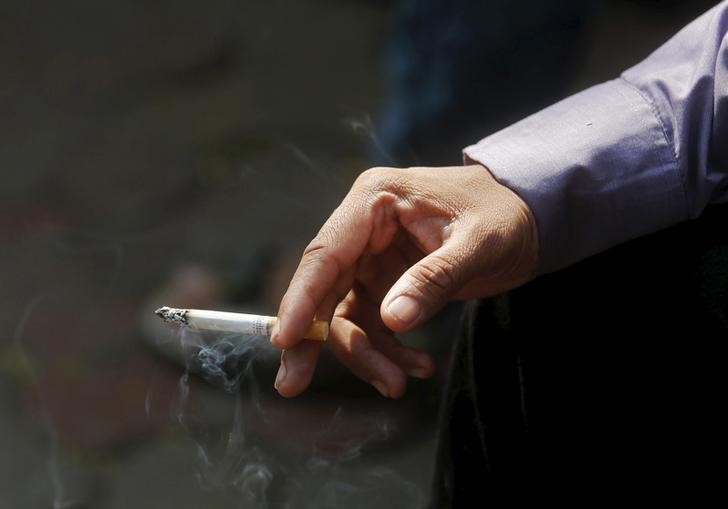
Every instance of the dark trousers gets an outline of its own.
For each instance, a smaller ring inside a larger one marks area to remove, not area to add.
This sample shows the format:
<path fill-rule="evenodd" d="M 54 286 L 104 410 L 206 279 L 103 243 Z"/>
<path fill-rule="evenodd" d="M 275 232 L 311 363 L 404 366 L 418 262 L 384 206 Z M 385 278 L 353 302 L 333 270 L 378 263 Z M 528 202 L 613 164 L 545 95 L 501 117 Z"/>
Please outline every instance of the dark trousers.
<path fill-rule="evenodd" d="M 635 241 L 558 273 L 541 277 L 520 290 L 469 306 L 453 367 L 454 376 L 449 390 L 439 467 L 437 507 L 478 507 L 487 501 L 565 499 L 586 503 L 609 499 L 654 501 L 658 499 L 676 501 L 678 496 L 700 497 L 712 492 L 724 497 L 726 420 L 723 416 L 726 404 L 724 343 L 728 342 L 728 207 L 711 209 L 699 220 Z"/>

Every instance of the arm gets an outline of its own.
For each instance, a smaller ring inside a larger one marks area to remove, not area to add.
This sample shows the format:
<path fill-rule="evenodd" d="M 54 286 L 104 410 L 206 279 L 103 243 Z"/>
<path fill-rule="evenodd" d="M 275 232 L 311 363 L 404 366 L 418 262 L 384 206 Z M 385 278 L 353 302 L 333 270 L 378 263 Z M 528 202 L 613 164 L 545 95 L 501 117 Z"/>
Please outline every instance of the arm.
<path fill-rule="evenodd" d="M 279 327 L 272 335 L 272 344 L 284 350 L 276 386 L 282 395 L 293 396 L 307 388 L 314 370 L 321 343 L 300 340 L 312 319 L 332 320 L 329 346 L 344 364 L 387 397 L 403 395 L 407 376 L 426 377 L 432 373 L 432 361 L 426 354 L 400 345 L 393 334 L 420 325 L 451 299 L 484 297 L 510 289 L 527 281 L 538 264 L 541 272 L 553 271 L 616 244 L 698 215 L 709 202 L 728 198 L 728 175 L 728 2 L 723 2 L 694 22 L 646 60 L 616 80 L 591 88 L 485 139 L 465 151 L 468 158 L 481 164 L 454 168 L 375 169 L 365 172 L 307 249 L 281 303 Z"/>
<path fill-rule="evenodd" d="M 498 180 L 519 194 L 532 209 L 540 232 L 540 272 L 553 271 L 622 242 L 698 216 L 708 203 L 725 201 L 728 196 L 728 4 L 724 1 L 686 27 L 644 61 L 623 73 L 620 78 L 594 87 L 554 105 L 465 149 L 466 157 L 487 166 Z"/>

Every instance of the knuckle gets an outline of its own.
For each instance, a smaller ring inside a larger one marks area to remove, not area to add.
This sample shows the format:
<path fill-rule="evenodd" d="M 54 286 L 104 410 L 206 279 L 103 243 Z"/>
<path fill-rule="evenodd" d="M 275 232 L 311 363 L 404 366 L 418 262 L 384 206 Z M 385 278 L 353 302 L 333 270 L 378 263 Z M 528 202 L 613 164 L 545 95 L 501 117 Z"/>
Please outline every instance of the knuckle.
<path fill-rule="evenodd" d="M 316 265 L 330 262 L 331 257 L 330 250 L 330 244 L 326 236 L 319 233 L 316 238 L 311 241 L 305 249 L 301 261 L 301 265 L 308 266 Z"/>
<path fill-rule="evenodd" d="M 303 291 L 306 298 L 310 300 L 309 304 L 315 308 L 317 303 L 313 297 L 317 292 L 321 285 L 321 276 L 333 267 L 336 278 L 341 272 L 339 263 L 330 244 L 316 237 L 306 248 L 300 261 L 296 272 L 295 279 L 298 285 Z"/>
<path fill-rule="evenodd" d="M 371 192 L 375 192 L 380 190 L 387 189 L 395 177 L 397 171 L 395 168 L 379 167 L 373 167 L 361 173 L 357 178 L 353 186 L 355 189 L 366 190 Z"/>
<path fill-rule="evenodd" d="M 355 182 L 355 185 L 363 185 L 365 186 L 370 183 L 377 180 L 385 169 L 380 167 L 372 167 L 360 173 Z"/>
<path fill-rule="evenodd" d="M 302 256 L 302 262 L 311 264 L 316 263 L 336 263 L 335 252 L 335 248 L 339 243 L 339 239 L 343 230 L 342 222 L 340 218 L 332 216 L 322 227 L 317 234 L 309 243 L 304 250 Z"/>
<path fill-rule="evenodd" d="M 414 285 L 418 291 L 426 295 L 435 296 L 440 296 L 451 291 L 454 285 L 453 268 L 453 264 L 449 261 L 441 257 L 435 255 L 428 258 L 427 263 L 420 265 L 420 270 L 413 273 Z"/>

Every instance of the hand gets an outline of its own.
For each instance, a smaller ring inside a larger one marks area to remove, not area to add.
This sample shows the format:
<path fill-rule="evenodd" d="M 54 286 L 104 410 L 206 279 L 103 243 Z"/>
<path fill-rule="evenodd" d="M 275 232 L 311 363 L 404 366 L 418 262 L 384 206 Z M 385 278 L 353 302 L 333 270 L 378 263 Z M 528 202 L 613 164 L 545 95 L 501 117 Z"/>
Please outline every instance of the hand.
<path fill-rule="evenodd" d="M 283 350 L 280 367 L 275 385 L 281 395 L 289 397 L 299 394 L 310 384 L 322 343 L 301 339 L 313 318 L 332 321 L 328 345 L 339 360 L 361 379 L 371 384 L 384 396 L 396 398 L 405 393 L 407 375 L 425 379 L 434 373 L 434 364 L 431 355 L 400 344 L 393 333 L 411 330 L 426 321 L 451 300 L 491 296 L 523 284 L 531 277 L 537 264 L 538 244 L 535 221 L 528 206 L 514 193 L 497 182 L 484 166 L 473 165 L 457 167 L 397 169 L 393 168 L 375 168 L 364 172 L 306 249 L 279 308 L 279 325 L 271 336 L 272 343 Z"/>

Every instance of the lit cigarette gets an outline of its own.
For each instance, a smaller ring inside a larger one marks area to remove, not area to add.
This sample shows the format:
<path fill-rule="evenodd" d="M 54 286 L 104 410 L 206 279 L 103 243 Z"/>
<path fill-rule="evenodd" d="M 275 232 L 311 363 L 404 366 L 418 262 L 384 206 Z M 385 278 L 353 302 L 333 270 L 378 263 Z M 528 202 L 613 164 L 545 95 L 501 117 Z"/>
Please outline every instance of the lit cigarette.
<path fill-rule="evenodd" d="M 272 328 L 278 321 L 277 317 L 197 309 L 181 309 L 166 307 L 161 307 L 154 313 L 166 322 L 182 326 L 186 326 L 197 329 L 229 332 L 262 336 L 270 336 Z M 303 339 L 326 341 L 329 331 L 329 325 L 326 321 L 314 320 Z"/>

